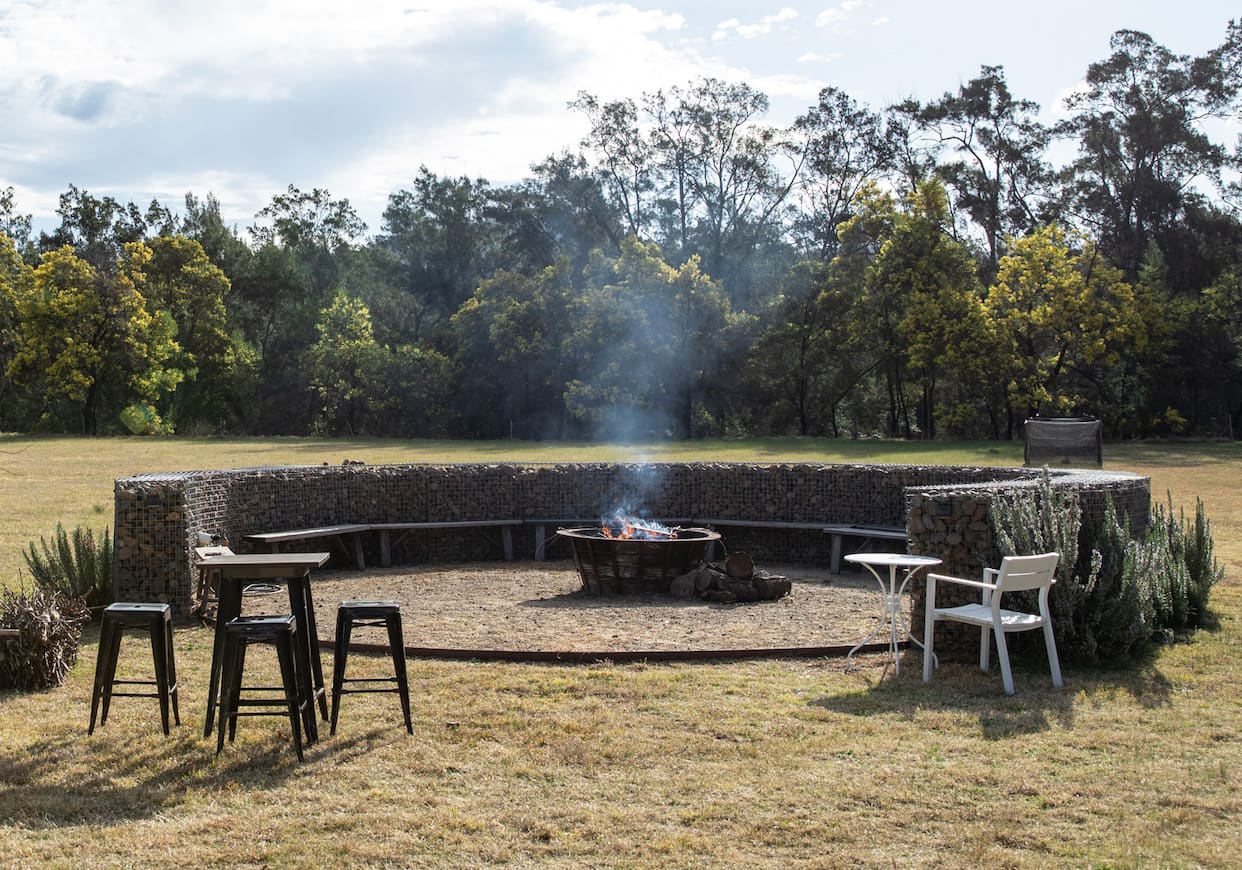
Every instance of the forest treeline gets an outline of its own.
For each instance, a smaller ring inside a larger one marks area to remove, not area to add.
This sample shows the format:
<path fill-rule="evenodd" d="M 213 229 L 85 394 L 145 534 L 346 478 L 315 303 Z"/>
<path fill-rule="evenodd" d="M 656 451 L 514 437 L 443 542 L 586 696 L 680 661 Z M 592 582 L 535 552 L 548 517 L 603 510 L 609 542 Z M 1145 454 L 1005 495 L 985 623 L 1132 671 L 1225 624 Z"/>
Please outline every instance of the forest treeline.
<path fill-rule="evenodd" d="M 204 433 L 627 439 L 776 435 L 1012 438 L 1027 415 L 1094 414 L 1113 438 L 1172 433 L 1234 437 L 1242 426 L 1242 143 L 1228 141 L 1242 118 L 1242 26 L 1231 20 L 1221 45 L 1201 56 L 1178 56 L 1141 32 L 1119 30 L 1053 125 L 1042 123 L 1039 105 L 1012 95 L 999 65 L 927 104 L 912 99 L 876 110 L 831 87 L 787 129 L 766 124 L 767 96 L 745 84 L 707 79 L 611 102 L 584 92 L 566 108 L 588 121 L 589 135 L 532 167 L 528 179 L 506 186 L 419 169 L 408 188 L 391 193 L 379 228 L 366 228 L 346 199 L 289 186 L 242 228 L 225 224 L 216 198 L 189 194 L 179 212 L 156 200 L 144 207 L 70 186 L 59 200 L 60 227 L 36 234 L 10 189 L 0 189 L 0 429 L 6 431 Z"/>

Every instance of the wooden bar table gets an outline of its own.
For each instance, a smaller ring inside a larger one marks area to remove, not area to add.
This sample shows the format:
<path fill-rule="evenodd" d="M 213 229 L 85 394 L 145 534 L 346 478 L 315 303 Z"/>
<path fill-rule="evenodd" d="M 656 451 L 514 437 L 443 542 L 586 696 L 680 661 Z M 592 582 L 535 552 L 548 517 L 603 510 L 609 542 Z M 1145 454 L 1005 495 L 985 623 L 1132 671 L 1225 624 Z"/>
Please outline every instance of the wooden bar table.
<path fill-rule="evenodd" d="M 224 630 L 229 620 L 240 615 L 243 590 L 246 585 L 256 582 L 283 584 L 287 587 L 290 610 L 295 619 L 299 639 L 296 660 L 299 699 L 302 705 L 307 744 L 319 738 L 314 706 L 317 700 L 323 721 L 328 721 L 328 710 L 310 582 L 310 570 L 323 566 L 331 556 L 328 552 L 219 555 L 207 557 L 199 563 L 200 568 L 219 570 L 219 586 L 204 736 L 211 736 L 220 686 Z"/>

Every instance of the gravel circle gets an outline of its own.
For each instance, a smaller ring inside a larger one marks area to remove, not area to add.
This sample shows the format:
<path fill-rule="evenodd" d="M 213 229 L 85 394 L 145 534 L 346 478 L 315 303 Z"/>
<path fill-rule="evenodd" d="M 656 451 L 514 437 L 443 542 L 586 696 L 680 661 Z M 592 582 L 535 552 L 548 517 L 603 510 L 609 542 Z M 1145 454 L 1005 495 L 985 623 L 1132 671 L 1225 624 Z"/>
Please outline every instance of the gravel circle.
<path fill-rule="evenodd" d="M 406 646 L 431 649 L 548 652 L 675 652 L 836 647 L 854 645 L 879 624 L 882 606 L 878 584 L 866 574 L 833 575 L 826 570 L 791 566 L 759 566 L 770 573 L 790 577 L 792 594 L 776 601 L 724 604 L 658 595 L 632 596 L 596 596 L 586 593 L 571 563 L 527 562 L 489 563 L 317 572 L 312 581 L 321 641 L 333 642 L 336 603 L 345 600 L 396 600 L 401 604 Z M 248 599 L 246 611 L 262 610 L 262 597 Z M 364 644 L 372 640 L 361 631 L 352 638 Z M 385 640 L 380 629 L 373 642 Z"/>

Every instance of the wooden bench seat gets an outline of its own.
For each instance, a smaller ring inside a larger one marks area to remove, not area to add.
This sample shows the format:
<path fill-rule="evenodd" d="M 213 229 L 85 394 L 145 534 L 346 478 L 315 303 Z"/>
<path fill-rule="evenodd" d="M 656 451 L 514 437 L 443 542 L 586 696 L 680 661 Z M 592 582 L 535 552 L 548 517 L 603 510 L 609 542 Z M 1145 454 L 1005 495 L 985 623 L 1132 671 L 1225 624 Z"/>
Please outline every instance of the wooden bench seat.
<path fill-rule="evenodd" d="M 782 529 L 796 529 L 815 530 L 824 529 L 823 521 L 808 522 L 725 518 L 696 518 L 693 522 L 697 525 L 720 525 L 757 528 Z"/>
<path fill-rule="evenodd" d="M 16 638 L 20 636 L 20 630 L 11 628 L 0 628 L 0 639 L 8 638 L 11 639 Z"/>
<path fill-rule="evenodd" d="M 467 520 L 462 521 L 413 522 L 397 523 L 382 523 L 370 524 L 369 528 L 378 532 L 382 565 L 388 568 L 391 564 L 391 548 L 403 538 L 406 533 L 417 530 L 430 529 L 437 529 L 499 527 L 501 531 L 505 561 L 513 561 L 512 527 L 521 524 L 521 520 Z M 395 540 L 390 537 L 394 531 L 399 533 Z"/>
<path fill-rule="evenodd" d="M 370 524 L 343 524 L 312 528 L 250 534 L 243 536 L 246 541 L 264 544 L 274 553 L 279 552 L 282 544 L 292 541 L 326 538 L 342 547 L 347 554 L 351 554 L 356 567 L 361 570 L 365 568 L 365 560 L 361 538 L 361 534 L 370 530 Z"/>
<path fill-rule="evenodd" d="M 906 542 L 908 538 L 907 529 L 901 527 L 858 524 L 831 524 L 822 526 L 824 532 L 832 536 L 830 569 L 834 574 L 840 573 L 843 542 L 845 538 L 855 538 L 862 539 L 857 552 L 862 552 L 874 542 L 878 540 L 886 540 Z"/>
<path fill-rule="evenodd" d="M 352 558 L 358 569 L 366 569 L 365 560 L 361 537 L 363 533 L 374 531 L 378 533 L 382 567 L 391 566 L 391 548 L 402 539 L 400 533 L 394 542 L 392 532 L 405 533 L 422 529 L 441 529 L 487 527 L 501 527 L 505 559 L 512 562 L 513 556 L 511 527 L 522 524 L 520 520 L 469 520 L 459 521 L 347 524 L 314 528 L 250 534 L 244 536 L 244 540 L 266 545 L 274 552 L 278 552 L 282 544 L 289 541 L 327 538 L 340 545 Z M 347 539 L 350 546 L 344 546 Z"/>

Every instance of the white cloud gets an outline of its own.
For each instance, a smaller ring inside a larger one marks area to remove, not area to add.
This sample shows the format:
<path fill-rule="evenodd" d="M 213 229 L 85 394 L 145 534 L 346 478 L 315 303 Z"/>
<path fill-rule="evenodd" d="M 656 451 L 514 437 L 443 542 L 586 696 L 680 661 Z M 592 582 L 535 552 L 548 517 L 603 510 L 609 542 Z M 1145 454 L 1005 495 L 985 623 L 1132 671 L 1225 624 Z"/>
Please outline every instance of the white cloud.
<path fill-rule="evenodd" d="M 830 27 L 836 29 L 843 27 L 852 15 L 853 12 L 864 5 L 863 0 L 844 0 L 836 6 L 826 9 L 818 14 L 815 24 L 820 27 Z"/>
<path fill-rule="evenodd" d="M 735 17 L 719 23 L 712 34 L 712 41 L 721 41 L 728 38 L 731 33 L 743 39 L 751 39 L 771 33 L 773 29 L 786 22 L 794 20 L 800 17 L 800 13 L 795 9 L 788 7 L 783 7 L 776 14 L 765 16 L 755 23 L 745 24 Z"/>
<path fill-rule="evenodd" d="M 810 52 L 800 55 L 797 59 L 797 63 L 831 62 L 841 57 L 840 53 L 832 53 L 826 54 Z"/>
<path fill-rule="evenodd" d="M 328 0 L 49 0 L 12 6 L 0 27 L 0 129 L 7 130 L 0 156 L 0 187 L 15 186 L 21 210 L 49 217 L 67 184 L 140 201 L 156 196 L 176 208 L 186 191 L 217 194 L 227 214 L 254 214 L 271 194 L 293 185 L 324 187 L 370 209 L 364 216 L 374 231 L 387 194 L 410 182 L 421 163 L 438 173 L 466 174 L 505 184 L 527 175 L 530 164 L 579 141 L 583 120 L 565 107 L 583 89 L 608 100 L 712 75 L 736 79 L 736 72 L 684 45 L 668 45 L 687 25 L 681 14 L 617 4 L 567 5 L 531 0 L 372 0 L 362 9 Z"/>
<path fill-rule="evenodd" d="M 874 27 L 881 27 L 890 24 L 892 19 L 888 16 L 880 16 L 873 20 L 872 25 Z"/>

